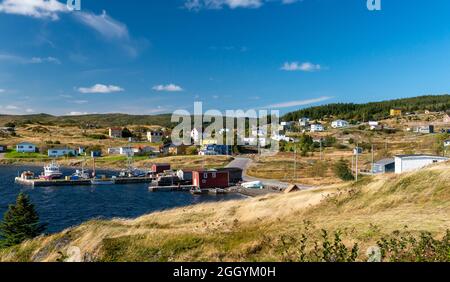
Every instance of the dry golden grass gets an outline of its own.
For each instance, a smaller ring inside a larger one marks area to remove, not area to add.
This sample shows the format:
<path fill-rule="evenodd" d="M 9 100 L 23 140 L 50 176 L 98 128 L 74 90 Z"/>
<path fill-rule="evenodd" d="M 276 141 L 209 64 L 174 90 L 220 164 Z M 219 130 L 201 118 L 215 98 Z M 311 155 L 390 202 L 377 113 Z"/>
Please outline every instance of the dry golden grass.
<path fill-rule="evenodd" d="M 321 188 L 289 194 L 280 194 L 223 203 L 202 204 L 148 215 L 132 220 L 92 221 L 58 234 L 39 238 L 0 252 L 0 261 L 53 261 L 63 258 L 70 246 L 78 246 L 86 260 L 113 261 L 277 261 L 285 259 L 280 238 L 286 235 L 296 237 L 301 235 L 305 226 L 305 221 L 309 221 L 317 229 L 342 230 L 348 242 L 357 241 L 363 250 L 384 235 L 408 226 L 410 232 L 428 231 L 435 235 L 441 234 L 450 228 L 450 163 L 436 165 L 419 172 L 402 175 L 389 175 L 363 179 L 358 184 L 350 183 L 333 185 Z"/>

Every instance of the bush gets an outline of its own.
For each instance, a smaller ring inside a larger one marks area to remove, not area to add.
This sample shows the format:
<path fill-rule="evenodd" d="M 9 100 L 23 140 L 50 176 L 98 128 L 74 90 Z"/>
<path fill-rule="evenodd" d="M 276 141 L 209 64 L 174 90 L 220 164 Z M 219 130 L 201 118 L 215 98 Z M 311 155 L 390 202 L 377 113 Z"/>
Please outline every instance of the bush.
<path fill-rule="evenodd" d="M 189 146 L 191 147 L 186 148 L 186 154 L 189 155 L 196 155 L 198 154 L 198 150 L 197 147 L 193 146 Z"/>
<path fill-rule="evenodd" d="M 336 163 L 334 169 L 334 171 L 337 177 L 344 181 L 351 181 L 355 179 L 350 169 L 349 170 L 348 162 L 342 159 Z"/>

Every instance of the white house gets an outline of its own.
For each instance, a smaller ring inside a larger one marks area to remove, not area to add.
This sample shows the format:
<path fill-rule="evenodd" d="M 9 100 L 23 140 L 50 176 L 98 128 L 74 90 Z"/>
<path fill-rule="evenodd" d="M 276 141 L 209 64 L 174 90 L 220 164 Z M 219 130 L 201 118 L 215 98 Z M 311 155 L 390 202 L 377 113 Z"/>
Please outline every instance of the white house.
<path fill-rule="evenodd" d="M 108 154 L 113 155 L 119 155 L 134 156 L 134 151 L 132 147 L 120 147 L 116 148 L 108 148 Z"/>
<path fill-rule="evenodd" d="M 73 149 L 65 148 L 51 148 L 53 149 L 48 149 L 48 156 L 54 158 L 66 156 L 75 156 L 77 155 L 77 151 Z"/>
<path fill-rule="evenodd" d="M 190 134 L 191 137 L 194 142 L 195 143 L 199 142 L 201 138 L 200 132 L 202 131 L 203 133 L 203 131 L 197 128 L 193 128 Z"/>
<path fill-rule="evenodd" d="M 395 173 L 399 174 L 401 173 L 413 171 L 418 170 L 429 165 L 440 162 L 448 161 L 449 158 L 437 156 L 427 155 L 400 155 L 395 157 Z"/>
<path fill-rule="evenodd" d="M 312 124 L 311 127 L 310 131 L 313 132 L 323 132 L 324 130 L 324 128 L 322 124 Z"/>
<path fill-rule="evenodd" d="M 445 140 L 444 143 L 444 147 L 450 147 L 450 138 L 449 140 Z"/>
<path fill-rule="evenodd" d="M 258 142 L 261 147 L 265 147 L 270 144 L 270 140 L 266 138 L 260 137 L 261 138 L 249 137 L 244 137 L 246 138 L 242 138 L 241 140 L 243 144 L 243 145 L 252 146 L 257 146 L 258 144 Z"/>
<path fill-rule="evenodd" d="M 278 141 L 282 141 L 291 142 L 292 140 L 292 138 L 290 138 L 284 135 L 273 134 L 271 137 L 272 140 Z"/>
<path fill-rule="evenodd" d="M 161 131 L 151 131 L 147 132 L 147 138 L 149 142 L 154 143 L 158 143 L 162 142 L 163 136 L 163 132 Z"/>
<path fill-rule="evenodd" d="M 348 122 L 344 120 L 335 120 L 337 121 L 333 121 L 331 126 L 333 127 L 331 128 L 345 128 L 349 126 L 349 122 Z"/>
<path fill-rule="evenodd" d="M 256 128 L 252 128 L 251 135 L 252 133 L 252 136 L 256 137 L 260 137 L 267 136 L 267 129 L 263 127 L 260 127 Z"/>
<path fill-rule="evenodd" d="M 16 151 L 19 153 L 32 153 L 36 152 L 36 145 L 26 142 L 22 142 L 24 143 L 17 144 L 16 147 Z"/>
<path fill-rule="evenodd" d="M 307 127 L 309 125 L 310 119 L 306 117 L 302 117 L 304 118 L 299 119 L 299 125 L 302 127 Z"/>

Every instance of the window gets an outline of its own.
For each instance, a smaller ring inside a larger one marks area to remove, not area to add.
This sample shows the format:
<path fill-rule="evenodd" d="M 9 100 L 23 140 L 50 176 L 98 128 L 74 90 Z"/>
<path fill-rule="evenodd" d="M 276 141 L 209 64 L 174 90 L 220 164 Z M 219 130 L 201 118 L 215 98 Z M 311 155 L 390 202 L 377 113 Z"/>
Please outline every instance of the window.
<path fill-rule="evenodd" d="M 437 160 L 433 160 L 433 163 L 437 163 L 438 161 Z"/>
<path fill-rule="evenodd" d="M 204 173 L 203 178 L 206 179 L 208 178 L 208 173 Z"/>
<path fill-rule="evenodd" d="M 216 172 L 212 173 L 212 178 L 216 178 L 216 173 L 214 173 Z"/>

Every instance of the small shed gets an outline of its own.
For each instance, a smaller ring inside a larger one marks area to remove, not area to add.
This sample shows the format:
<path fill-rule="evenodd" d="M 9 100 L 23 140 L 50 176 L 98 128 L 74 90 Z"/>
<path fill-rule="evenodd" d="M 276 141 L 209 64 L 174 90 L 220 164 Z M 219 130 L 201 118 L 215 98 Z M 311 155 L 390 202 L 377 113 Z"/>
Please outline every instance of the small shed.
<path fill-rule="evenodd" d="M 5 145 L 0 145 L 0 153 L 3 153 L 7 151 L 7 146 Z"/>
<path fill-rule="evenodd" d="M 243 179 L 242 174 L 243 176 L 243 171 L 241 168 L 231 167 L 226 167 L 224 168 L 218 168 L 217 171 L 222 172 L 228 172 L 229 174 L 229 182 L 232 184 L 236 184 L 244 180 Z"/>
<path fill-rule="evenodd" d="M 214 171 L 193 171 L 193 185 L 198 187 L 202 189 L 205 188 L 225 188 L 229 187 L 229 173 L 225 171 L 224 172 Z"/>
<path fill-rule="evenodd" d="M 170 164 L 162 163 L 158 164 L 153 164 L 152 167 L 152 172 L 157 174 L 162 173 L 171 169 L 171 168 Z"/>
<path fill-rule="evenodd" d="M 297 185 L 293 184 L 292 184 L 288 186 L 289 187 L 285 189 L 284 192 L 285 193 L 291 193 L 301 191 L 301 190 Z"/>

